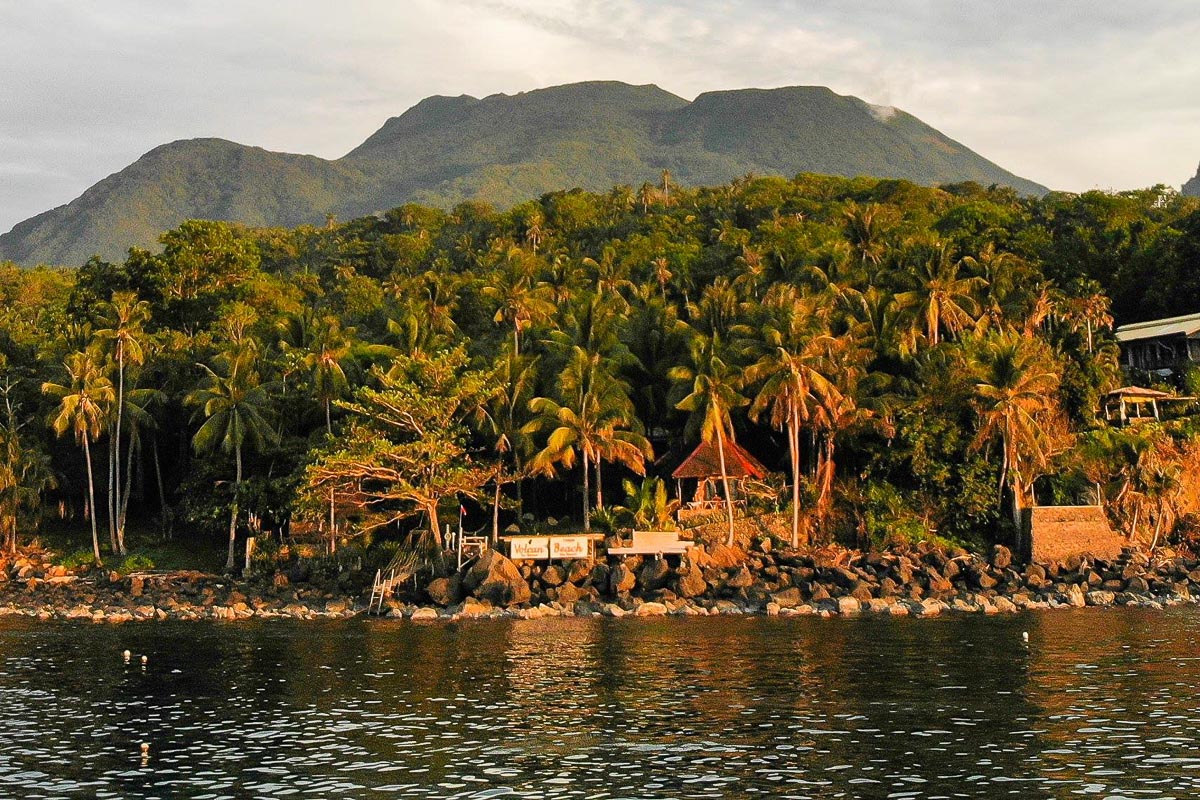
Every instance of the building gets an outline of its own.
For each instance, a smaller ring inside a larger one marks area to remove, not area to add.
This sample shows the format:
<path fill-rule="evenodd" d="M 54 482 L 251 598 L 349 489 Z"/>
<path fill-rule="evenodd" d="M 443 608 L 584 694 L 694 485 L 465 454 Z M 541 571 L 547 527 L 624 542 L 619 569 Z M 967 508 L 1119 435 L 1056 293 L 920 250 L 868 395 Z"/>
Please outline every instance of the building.
<path fill-rule="evenodd" d="M 1128 369 L 1150 371 L 1176 371 L 1180 365 L 1188 363 L 1200 363 L 1200 313 L 1119 326 L 1116 331 L 1116 338 L 1120 344 L 1122 364 Z"/>

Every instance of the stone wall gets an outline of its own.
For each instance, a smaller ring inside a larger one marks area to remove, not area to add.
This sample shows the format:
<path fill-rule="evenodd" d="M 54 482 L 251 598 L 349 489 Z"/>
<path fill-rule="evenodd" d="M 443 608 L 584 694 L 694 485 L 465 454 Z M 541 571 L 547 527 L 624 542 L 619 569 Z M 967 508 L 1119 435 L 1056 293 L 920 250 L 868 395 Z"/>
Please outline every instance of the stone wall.
<path fill-rule="evenodd" d="M 1098 506 L 1041 506 L 1025 510 L 1019 550 L 1024 558 L 1035 563 L 1046 563 L 1065 560 L 1073 556 L 1086 555 L 1100 559 L 1111 560 L 1119 556 L 1127 543 L 1125 538 L 1112 530 L 1102 507 Z"/>

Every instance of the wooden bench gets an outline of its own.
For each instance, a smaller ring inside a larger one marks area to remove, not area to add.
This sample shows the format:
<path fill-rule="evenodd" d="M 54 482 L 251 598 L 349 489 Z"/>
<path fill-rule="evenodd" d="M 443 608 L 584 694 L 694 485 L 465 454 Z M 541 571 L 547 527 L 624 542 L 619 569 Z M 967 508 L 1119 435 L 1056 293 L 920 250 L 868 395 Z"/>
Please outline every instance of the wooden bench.
<path fill-rule="evenodd" d="M 609 547 L 607 551 L 609 555 L 652 555 L 661 556 L 671 554 L 682 554 L 695 545 L 691 542 L 679 539 L 677 531 L 638 531 L 634 530 L 632 534 L 632 541 L 630 546 Z"/>

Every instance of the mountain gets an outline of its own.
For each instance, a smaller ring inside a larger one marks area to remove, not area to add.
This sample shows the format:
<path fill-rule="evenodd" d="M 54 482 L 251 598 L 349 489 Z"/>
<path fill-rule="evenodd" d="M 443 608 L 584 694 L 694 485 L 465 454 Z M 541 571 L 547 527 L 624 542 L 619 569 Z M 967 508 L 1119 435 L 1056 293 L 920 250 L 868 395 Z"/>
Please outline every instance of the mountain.
<path fill-rule="evenodd" d="M 1189 196 L 1200 197 L 1200 167 L 1198 167 L 1197 174 L 1182 186 L 1182 193 Z"/>
<path fill-rule="evenodd" d="M 218 139 L 183 140 L 157 147 L 125 169 L 102 180 L 74 201 L 20 223 L 0 238 L 0 258 L 23 263 L 79 264 L 94 254 L 118 260 L 130 246 L 152 246 L 159 233 L 189 218 L 225 219 L 258 226 L 320 223 L 331 213 L 346 218 L 387 209 L 411 201 L 446 207 L 469 198 L 507 207 L 550 191 L 577 187 L 603 191 L 618 183 L 640 184 L 669 169 L 677 182 L 687 185 L 720 184 L 747 173 L 792 175 L 801 172 L 902 178 L 929 185 L 968 180 L 1009 185 L 1024 193 L 1041 194 L 1046 188 L 1008 172 L 903 111 L 836 94 L 822 86 L 709 92 L 690 102 L 652 85 L 636 86 L 614 82 L 588 82 L 510 95 L 430 97 L 389 121 L 354 150 L 337 160 L 273 152 Z"/>

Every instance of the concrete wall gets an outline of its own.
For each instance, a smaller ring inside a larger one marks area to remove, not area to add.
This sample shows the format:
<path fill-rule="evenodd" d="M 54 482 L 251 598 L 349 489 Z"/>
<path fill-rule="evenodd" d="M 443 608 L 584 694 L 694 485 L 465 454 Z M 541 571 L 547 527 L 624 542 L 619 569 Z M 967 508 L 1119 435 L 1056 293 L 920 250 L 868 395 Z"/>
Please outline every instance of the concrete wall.
<path fill-rule="evenodd" d="M 1023 557 L 1035 563 L 1061 561 L 1076 555 L 1086 555 L 1103 559 L 1115 559 L 1127 543 L 1125 537 L 1113 531 L 1101 506 L 1041 506 L 1024 510 L 1022 537 L 1019 549 Z"/>

